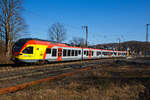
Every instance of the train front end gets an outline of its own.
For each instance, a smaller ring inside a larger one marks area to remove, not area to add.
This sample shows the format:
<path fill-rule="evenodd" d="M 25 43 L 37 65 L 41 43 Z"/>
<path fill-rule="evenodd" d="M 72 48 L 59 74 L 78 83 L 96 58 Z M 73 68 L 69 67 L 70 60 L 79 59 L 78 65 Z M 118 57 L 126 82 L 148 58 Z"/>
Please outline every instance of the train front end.
<path fill-rule="evenodd" d="M 28 41 L 30 40 L 27 39 L 21 39 L 17 41 L 14 45 L 12 49 L 12 59 L 11 60 L 16 63 L 22 63 L 35 62 L 34 59 L 34 53 L 33 52 L 34 48 L 33 50 L 34 46 L 35 45 L 28 45 Z"/>

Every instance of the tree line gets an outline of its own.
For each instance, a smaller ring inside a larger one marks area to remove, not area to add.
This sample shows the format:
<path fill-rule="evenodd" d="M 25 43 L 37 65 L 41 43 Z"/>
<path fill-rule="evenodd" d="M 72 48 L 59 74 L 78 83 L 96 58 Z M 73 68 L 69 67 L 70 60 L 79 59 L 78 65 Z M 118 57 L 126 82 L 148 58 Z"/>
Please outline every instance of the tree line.
<path fill-rule="evenodd" d="M 21 32 L 25 29 L 26 25 L 23 18 L 22 18 L 21 14 L 23 9 L 22 5 L 22 1 L 20 0 L 0 0 L 0 37 L 1 43 L 3 40 L 5 47 L 5 53 L 7 57 L 10 55 L 11 47 L 12 44 L 11 44 L 13 40 L 15 40 L 19 34 Z"/>

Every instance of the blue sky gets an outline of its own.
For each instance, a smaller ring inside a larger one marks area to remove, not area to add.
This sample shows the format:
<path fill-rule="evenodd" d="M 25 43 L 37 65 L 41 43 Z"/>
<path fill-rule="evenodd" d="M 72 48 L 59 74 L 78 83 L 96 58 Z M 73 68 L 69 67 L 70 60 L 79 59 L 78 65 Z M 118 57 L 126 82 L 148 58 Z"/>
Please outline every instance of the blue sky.
<path fill-rule="evenodd" d="M 28 37 L 34 37 L 44 39 L 49 39 L 48 36 L 48 29 L 53 23 L 58 22 L 63 23 L 65 27 L 67 30 L 67 38 L 66 42 L 67 42 L 73 38 L 71 37 L 81 37 L 85 38 L 85 32 L 81 27 L 81 26 L 88 25 L 89 29 L 89 43 L 92 44 L 108 43 L 112 42 L 116 42 L 119 41 L 116 39 L 121 38 L 121 42 L 125 41 L 134 40 L 145 41 L 145 27 L 147 23 L 150 23 L 150 0 L 25 0 L 24 3 L 24 9 L 25 7 L 24 16 L 25 20 L 29 27 L 28 30 L 30 34 Z"/>

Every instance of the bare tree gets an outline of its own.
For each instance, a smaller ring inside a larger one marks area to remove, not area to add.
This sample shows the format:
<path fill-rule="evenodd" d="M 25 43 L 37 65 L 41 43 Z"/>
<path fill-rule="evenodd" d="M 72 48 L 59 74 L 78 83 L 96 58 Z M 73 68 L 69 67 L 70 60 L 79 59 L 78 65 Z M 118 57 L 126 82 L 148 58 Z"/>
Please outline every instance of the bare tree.
<path fill-rule="evenodd" d="M 51 41 L 55 41 L 59 43 L 62 43 L 66 38 L 66 28 L 65 30 L 64 25 L 58 22 L 53 24 L 52 25 L 49 29 L 48 31 L 50 38 Z"/>
<path fill-rule="evenodd" d="M 73 37 L 73 38 L 70 42 L 71 45 L 73 46 L 77 46 L 82 47 L 86 46 L 86 42 L 84 38 L 77 37 Z"/>
<path fill-rule="evenodd" d="M 25 29 L 26 25 L 25 26 L 24 21 L 22 17 L 21 18 L 21 13 L 23 10 L 22 4 L 22 0 L 0 0 L 0 33 L 1 39 L 3 39 L 5 43 L 6 51 L 5 50 L 7 58 L 10 54 L 11 41 L 15 39 L 17 38 L 15 37 L 17 37 L 19 33 Z"/>

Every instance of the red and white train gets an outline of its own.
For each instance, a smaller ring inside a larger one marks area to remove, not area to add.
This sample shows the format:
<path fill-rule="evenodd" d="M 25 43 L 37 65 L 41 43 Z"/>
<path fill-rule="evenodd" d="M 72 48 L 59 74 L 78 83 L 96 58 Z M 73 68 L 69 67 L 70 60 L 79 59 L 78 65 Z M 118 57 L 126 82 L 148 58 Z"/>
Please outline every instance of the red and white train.
<path fill-rule="evenodd" d="M 87 48 L 75 47 L 69 46 L 65 44 L 53 43 L 52 42 L 38 39 L 28 38 L 24 38 L 26 39 L 21 39 L 16 42 L 13 47 L 13 55 L 12 60 L 15 62 L 20 62 L 31 63 L 42 62 L 67 61 L 79 60 L 90 59 L 111 58 L 114 57 L 126 57 L 127 55 L 127 51 L 117 51 L 109 50 L 99 49 Z"/>

